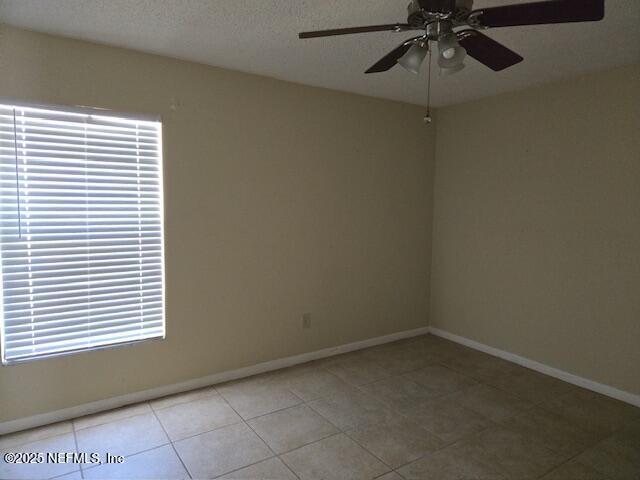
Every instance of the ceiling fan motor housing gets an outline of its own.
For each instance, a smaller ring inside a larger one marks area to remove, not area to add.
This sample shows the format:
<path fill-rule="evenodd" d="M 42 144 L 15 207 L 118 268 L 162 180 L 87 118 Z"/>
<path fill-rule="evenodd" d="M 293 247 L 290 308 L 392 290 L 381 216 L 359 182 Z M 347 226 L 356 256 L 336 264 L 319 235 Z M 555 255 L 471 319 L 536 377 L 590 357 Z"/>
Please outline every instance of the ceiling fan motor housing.
<path fill-rule="evenodd" d="M 408 18 L 407 23 L 415 27 L 425 27 L 428 23 L 439 20 L 446 19 L 450 20 L 456 25 L 463 24 L 471 11 L 473 7 L 473 0 L 411 0 L 408 6 Z"/>

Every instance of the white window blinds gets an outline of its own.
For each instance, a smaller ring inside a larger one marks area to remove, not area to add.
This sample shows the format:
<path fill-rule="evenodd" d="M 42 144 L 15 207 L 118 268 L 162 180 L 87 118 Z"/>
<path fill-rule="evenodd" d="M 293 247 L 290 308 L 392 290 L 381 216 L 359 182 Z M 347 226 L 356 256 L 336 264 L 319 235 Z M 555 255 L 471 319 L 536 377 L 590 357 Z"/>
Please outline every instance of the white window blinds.
<path fill-rule="evenodd" d="M 0 104 L 0 222 L 2 359 L 4 363 L 164 336 L 162 164 L 161 126 L 159 122 L 80 110 L 68 111 L 52 107 L 39 108 Z"/>

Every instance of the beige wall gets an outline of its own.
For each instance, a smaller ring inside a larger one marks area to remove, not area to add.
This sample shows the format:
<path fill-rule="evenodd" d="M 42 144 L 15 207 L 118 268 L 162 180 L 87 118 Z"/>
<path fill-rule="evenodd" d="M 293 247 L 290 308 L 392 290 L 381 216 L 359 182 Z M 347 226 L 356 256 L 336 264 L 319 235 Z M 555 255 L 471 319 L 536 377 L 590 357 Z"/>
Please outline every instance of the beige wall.
<path fill-rule="evenodd" d="M 435 179 L 431 325 L 638 395 L 640 388 L 640 64 L 440 110 L 437 129 L 437 162 Z"/>
<path fill-rule="evenodd" d="M 0 422 L 173 383 L 374 336 L 426 326 L 431 295 L 432 325 L 585 377 L 640 394 L 640 95 L 640 66 L 624 68 L 440 110 L 437 121 L 437 172 L 432 189 L 436 128 L 423 126 L 419 107 L 307 87 L 140 53 L 0 27 L 0 97 L 36 102 L 104 107 L 118 110 L 162 115 L 164 128 L 168 339 L 131 347 L 93 352 L 0 368 Z M 432 196 L 435 200 L 432 271 L 430 267 Z M 309 311 L 314 327 L 302 331 L 300 316 Z"/>
<path fill-rule="evenodd" d="M 155 387 L 366 338 L 426 326 L 428 317 L 433 152 L 435 127 L 425 128 L 419 107 L 297 85 L 124 50 L 4 28 L 0 30 L 0 97 L 37 102 L 104 107 L 127 112 L 157 113 L 163 116 L 165 159 L 167 340 L 118 349 L 93 352 L 0 368 L 0 422 Z M 313 327 L 302 331 L 301 314 L 311 311 Z M 180 104 L 176 112 L 169 109 L 173 97 Z"/>

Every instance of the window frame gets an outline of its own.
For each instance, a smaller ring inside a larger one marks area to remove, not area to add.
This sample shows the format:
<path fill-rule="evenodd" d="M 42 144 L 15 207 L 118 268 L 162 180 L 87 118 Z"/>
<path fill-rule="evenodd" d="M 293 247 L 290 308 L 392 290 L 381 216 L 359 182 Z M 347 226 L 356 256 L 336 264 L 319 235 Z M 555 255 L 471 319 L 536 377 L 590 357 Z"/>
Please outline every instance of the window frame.
<path fill-rule="evenodd" d="M 25 101 L 12 98 L 0 97 L 0 105 L 55 111 L 66 113 L 112 117 L 134 121 L 154 122 L 158 124 L 157 146 L 158 150 L 158 174 L 159 196 L 158 209 L 160 217 L 160 255 L 161 275 L 162 335 L 149 338 L 118 342 L 90 347 L 41 354 L 15 359 L 6 359 L 5 341 L 3 279 L 2 267 L 0 263 L 0 366 L 4 367 L 48 359 L 73 355 L 102 350 L 124 348 L 148 342 L 165 340 L 167 335 L 165 243 L 165 218 L 166 214 L 164 192 L 165 188 L 164 179 L 164 125 L 162 116 L 158 114 L 132 113 L 107 108 L 78 105 L 73 106 Z M 2 261 L 0 252 L 0 262 Z"/>

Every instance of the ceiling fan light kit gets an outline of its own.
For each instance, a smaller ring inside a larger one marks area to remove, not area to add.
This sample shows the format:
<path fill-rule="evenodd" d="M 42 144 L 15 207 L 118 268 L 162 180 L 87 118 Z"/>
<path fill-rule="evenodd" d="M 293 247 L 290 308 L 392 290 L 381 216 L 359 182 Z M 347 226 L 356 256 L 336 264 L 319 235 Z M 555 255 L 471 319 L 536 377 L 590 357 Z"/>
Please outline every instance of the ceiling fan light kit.
<path fill-rule="evenodd" d="M 429 46 L 427 41 L 417 41 L 412 44 L 405 54 L 397 60 L 397 63 L 411 73 L 418 74 L 421 66 L 425 58 L 429 51 Z"/>
<path fill-rule="evenodd" d="M 460 45 L 457 35 L 454 32 L 441 36 L 438 42 L 438 64 L 443 74 L 450 74 L 458 72 L 464 68 L 464 61 L 467 55 L 466 49 Z"/>
<path fill-rule="evenodd" d="M 420 35 L 405 41 L 368 69 L 365 73 L 377 73 L 389 70 L 397 63 L 413 73 L 417 74 L 429 48 L 429 42 L 438 43 L 438 63 L 443 73 L 454 73 L 464 68 L 464 60 L 467 55 L 495 71 L 500 71 L 522 62 L 524 58 L 480 31 L 492 28 L 561 23 L 597 21 L 604 19 L 604 0 L 550 0 L 486 8 L 474 9 L 473 0 L 411 0 L 408 6 L 408 15 L 406 23 L 399 23 L 306 32 L 299 33 L 299 39 L 382 31 L 423 31 Z"/>

